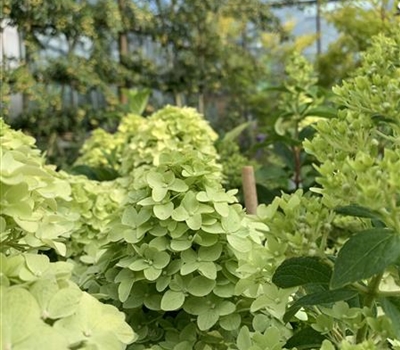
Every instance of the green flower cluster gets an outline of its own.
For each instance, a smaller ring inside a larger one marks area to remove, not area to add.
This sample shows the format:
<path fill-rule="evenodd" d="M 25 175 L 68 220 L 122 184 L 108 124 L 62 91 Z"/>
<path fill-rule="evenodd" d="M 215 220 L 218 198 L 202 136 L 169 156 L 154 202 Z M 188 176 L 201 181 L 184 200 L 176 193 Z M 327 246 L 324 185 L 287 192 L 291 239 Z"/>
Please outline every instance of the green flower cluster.
<path fill-rule="evenodd" d="M 122 349 L 138 337 L 124 320 L 125 316 L 113 306 L 103 304 L 87 293 L 80 290 L 78 286 L 70 281 L 73 265 L 66 262 L 59 262 L 51 263 L 45 255 L 23 253 L 6 256 L 0 253 L 0 267 L 1 271 L 0 288 L 1 308 L 0 312 L 1 326 L 1 349 L 38 349 L 49 350 L 86 349 L 91 348 L 100 350 L 113 349 Z"/>
<path fill-rule="evenodd" d="M 159 157 L 156 166 L 144 166 L 134 169 L 130 175 L 134 180 L 131 185 L 126 204 L 113 214 L 109 227 L 109 246 L 97 264 L 105 267 L 104 273 L 105 279 L 96 292 L 113 296 L 122 306 L 129 319 L 143 319 L 151 309 L 154 316 L 143 324 L 134 326 L 135 331 L 139 334 L 139 341 L 147 345 L 160 339 L 168 339 L 170 332 L 165 323 L 174 313 L 188 322 L 196 322 L 190 326 L 193 338 L 176 339 L 175 347 L 199 348 L 211 334 L 215 337 L 215 348 L 227 349 L 226 344 L 227 337 L 233 344 L 243 322 L 241 318 L 253 318 L 247 312 L 238 310 L 249 298 L 241 298 L 235 290 L 239 277 L 237 273 L 237 255 L 246 255 L 252 247 L 252 240 L 261 244 L 267 227 L 260 223 L 252 222 L 245 214 L 234 195 L 236 191 L 224 191 L 220 181 L 220 169 L 209 155 L 195 150 L 179 151 L 166 149 Z M 134 345 L 132 349 L 142 349 L 141 345 Z M 92 283 L 88 288 L 96 289 Z M 175 331 L 181 327 L 175 324 Z"/>
<path fill-rule="evenodd" d="M 168 106 L 147 118 L 129 114 L 123 117 L 116 133 L 110 134 L 103 130 L 96 130 L 83 146 L 81 156 L 75 164 L 85 164 L 95 167 L 107 165 L 118 171 L 122 176 L 126 176 L 135 168 L 145 164 L 153 164 L 157 165 L 160 154 L 165 150 L 174 150 L 179 153 L 189 149 L 195 149 L 216 159 L 218 155 L 212 143 L 217 139 L 217 135 L 201 115 L 191 108 L 180 108 Z"/>
<path fill-rule="evenodd" d="M 0 119 L 1 166 L 0 217 L 1 251 L 0 260 L 1 321 L 2 349 L 29 349 L 33 348 L 48 349 L 85 349 L 89 348 L 104 349 L 122 349 L 136 337 L 124 319 L 124 315 L 114 307 L 100 303 L 97 299 L 82 291 L 70 280 L 74 264 L 63 262 L 51 263 L 45 254 L 52 248 L 60 256 L 81 253 L 85 244 L 85 250 L 93 251 L 95 245 L 90 238 L 96 236 L 96 243 L 107 215 L 114 203 L 119 203 L 119 189 L 109 185 L 89 181 L 83 177 L 74 177 L 64 173 L 56 172 L 54 167 L 45 164 L 45 160 L 34 145 L 34 139 L 11 129 Z M 71 249 L 78 245 L 80 249 Z"/>
<path fill-rule="evenodd" d="M 318 170 L 321 175 L 318 180 L 324 189 L 318 190 L 323 195 L 325 204 L 331 207 L 353 203 L 367 207 L 377 212 L 379 217 L 388 226 L 400 232 L 400 194 L 400 183 L 398 175 L 400 168 L 400 117 L 399 110 L 400 84 L 400 35 L 394 28 L 391 37 L 378 36 L 374 39 L 373 46 L 364 56 L 364 64 L 357 71 L 354 78 L 346 80 L 341 87 L 334 88 L 339 103 L 344 107 L 333 120 L 320 121 L 316 127 L 318 134 L 312 141 L 304 142 L 308 152 L 316 156 L 322 163 Z"/>
<path fill-rule="evenodd" d="M 46 247 L 54 248 L 60 255 L 65 255 L 66 251 L 64 242 L 65 238 L 69 237 L 74 226 L 75 214 L 64 208 L 59 207 L 60 200 L 66 202 L 71 200 L 71 187 L 68 181 L 59 177 L 53 166 L 45 165 L 45 160 L 41 155 L 39 150 L 34 147 L 34 139 L 20 132 L 12 130 L 0 119 L 0 142 L 1 170 L 0 179 L 1 191 L 0 214 L 1 240 L 1 251 L 8 253 L 13 250 Z"/>

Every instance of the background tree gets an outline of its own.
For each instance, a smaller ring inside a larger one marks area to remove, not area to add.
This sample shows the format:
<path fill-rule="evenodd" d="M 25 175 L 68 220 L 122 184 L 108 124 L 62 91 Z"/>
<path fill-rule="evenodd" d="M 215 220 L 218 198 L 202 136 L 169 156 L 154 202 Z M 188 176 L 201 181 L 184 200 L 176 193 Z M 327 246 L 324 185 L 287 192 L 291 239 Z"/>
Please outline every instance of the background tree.
<path fill-rule="evenodd" d="M 326 87 L 330 87 L 348 76 L 358 67 L 360 59 L 360 53 L 366 50 L 371 44 L 372 37 L 380 32 L 389 30 L 394 25 L 395 17 L 395 12 L 392 7 L 393 3 L 387 0 L 371 0 L 362 2 L 343 0 L 338 8 L 332 11 L 325 12 L 325 17 L 329 23 L 333 24 L 339 34 L 338 39 L 331 44 L 326 52 L 319 56 L 317 60 L 317 64 L 319 75 L 319 83 Z"/>

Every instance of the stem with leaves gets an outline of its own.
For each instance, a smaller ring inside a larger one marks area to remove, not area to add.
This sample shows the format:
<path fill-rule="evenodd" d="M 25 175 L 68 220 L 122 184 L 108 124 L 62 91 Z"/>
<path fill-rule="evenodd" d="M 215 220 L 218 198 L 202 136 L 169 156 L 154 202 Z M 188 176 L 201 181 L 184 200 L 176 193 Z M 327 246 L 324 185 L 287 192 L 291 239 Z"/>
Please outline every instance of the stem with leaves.
<path fill-rule="evenodd" d="M 383 276 L 383 272 L 373 277 L 370 282 L 368 286 L 368 294 L 365 295 L 364 303 L 363 303 L 366 308 L 371 309 L 374 303 L 376 298 L 379 291 L 379 286 L 381 282 Z M 366 338 L 368 329 L 368 325 L 365 319 L 364 321 L 364 325 L 358 331 L 356 337 L 356 343 L 362 343 Z"/>

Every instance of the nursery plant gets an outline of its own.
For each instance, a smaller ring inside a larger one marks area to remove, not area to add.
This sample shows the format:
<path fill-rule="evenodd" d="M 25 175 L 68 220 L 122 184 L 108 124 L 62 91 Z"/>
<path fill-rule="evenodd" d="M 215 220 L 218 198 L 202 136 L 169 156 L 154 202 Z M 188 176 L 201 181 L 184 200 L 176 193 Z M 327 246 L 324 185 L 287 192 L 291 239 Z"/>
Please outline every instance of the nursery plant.
<path fill-rule="evenodd" d="M 320 120 L 315 126 L 316 135 L 303 143 L 305 150 L 317 159 L 317 185 L 307 192 L 301 189 L 275 198 L 271 204 L 259 206 L 257 215 L 248 215 L 237 201 L 234 190 L 226 191 L 222 185 L 223 176 L 214 145 L 216 134 L 194 109 L 166 107 L 147 118 L 128 115 L 120 127 L 134 125 L 122 143 L 117 135 L 111 135 L 108 144 L 116 156 L 119 177 L 110 181 L 99 182 L 57 171 L 44 163 L 43 157 L 34 147 L 32 139 L 2 125 L 1 136 L 2 167 L 1 180 L 1 307 L 2 321 L 2 346 L 6 349 L 52 348 L 68 349 L 240 350 L 291 349 L 400 349 L 400 283 L 398 273 L 400 254 L 399 221 L 400 165 L 398 100 L 400 95 L 400 30 L 396 26 L 387 35 L 375 38 L 355 76 L 334 89 L 339 109 L 334 118 Z M 48 334 L 49 341 L 43 345 L 37 334 Z"/>
<path fill-rule="evenodd" d="M 284 249 L 285 259 L 274 272 L 272 282 L 280 288 L 298 288 L 282 319 L 284 323 L 288 322 L 297 330 L 286 346 L 307 343 L 309 348 L 320 342 L 322 349 L 398 349 L 400 336 L 400 288 L 398 266 L 400 256 L 399 205 L 400 184 L 398 177 L 400 162 L 398 105 L 400 89 L 400 40 L 398 24 L 389 31 L 390 35 L 375 37 L 371 48 L 363 55 L 362 64 L 353 77 L 333 89 L 340 107 L 336 118 L 319 121 L 316 125 L 317 135 L 304 143 L 305 150 L 319 161 L 317 182 L 319 186 L 312 189 L 314 196 L 297 193 L 290 197 L 286 196 L 276 200 L 272 206 L 260 210 L 276 239 Z"/>
<path fill-rule="evenodd" d="M 19 132 L 13 131 L 1 120 L 0 132 L 1 154 L 1 199 L 0 292 L 1 348 L 6 350 L 11 349 L 123 349 L 137 337 L 125 321 L 125 315 L 113 306 L 103 304 L 93 296 L 81 290 L 72 279 L 73 263 L 65 261 L 69 239 L 84 220 L 74 208 L 71 201 L 72 186 L 67 175 L 56 172 L 54 167 L 45 165 L 45 159 L 34 146 L 34 139 Z M 50 262 L 49 255 L 59 261 Z M 45 254 L 53 250 L 54 254 Z"/>
<path fill-rule="evenodd" d="M 295 50 L 287 58 L 285 64 L 285 77 L 281 86 L 273 86 L 266 89 L 269 94 L 277 93 L 277 111 L 260 122 L 259 132 L 262 139 L 255 146 L 261 166 L 256 173 L 259 195 L 262 201 L 270 203 L 276 195 L 280 195 L 280 191 L 292 192 L 300 188 L 307 189 L 315 183 L 316 172 L 312 165 L 317 160 L 303 150 L 302 143 L 306 137 L 311 137 L 315 130 L 310 125 L 320 118 L 328 118 L 334 116 L 336 112 L 330 101 L 330 94 L 317 85 L 318 78 L 311 62 Z"/>

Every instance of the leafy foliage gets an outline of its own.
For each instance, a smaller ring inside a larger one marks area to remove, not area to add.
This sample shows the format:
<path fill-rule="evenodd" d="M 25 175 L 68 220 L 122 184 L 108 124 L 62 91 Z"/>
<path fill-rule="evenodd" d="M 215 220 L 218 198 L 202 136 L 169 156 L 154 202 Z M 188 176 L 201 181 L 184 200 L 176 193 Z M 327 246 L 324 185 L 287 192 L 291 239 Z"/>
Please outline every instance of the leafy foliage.
<path fill-rule="evenodd" d="M 317 135 L 303 143 L 306 151 L 318 160 L 317 186 L 308 192 L 298 189 L 293 193 L 276 197 L 270 205 L 260 205 L 256 215 L 248 216 L 236 200 L 235 191 L 226 191 L 221 184 L 222 174 L 214 145 L 215 133 L 193 109 L 168 107 L 155 113 L 147 119 L 127 117 L 114 137 L 110 135 L 112 154 L 120 176 L 108 182 L 99 182 L 58 172 L 40 162 L 40 154 L 33 147 L 32 140 L 6 128 L 2 136 L 2 152 L 18 164 L 19 174 L 6 167 L 1 185 L 10 190 L 22 182 L 28 197 L 34 199 L 30 207 L 40 211 L 44 222 L 52 215 L 63 223 L 61 233 L 43 239 L 39 231 L 24 228 L 14 205 L 2 191 L 1 205 L 10 212 L 3 215 L 2 225 L 5 242 L 3 260 L 8 272 L 1 279 L 2 297 L 12 301 L 3 304 L 2 313 L 18 325 L 26 321 L 19 319 L 20 312 L 12 300 L 24 299 L 30 320 L 45 319 L 37 325 L 63 346 L 75 348 L 100 345 L 111 349 L 124 347 L 136 338 L 115 307 L 124 313 L 137 338 L 128 349 L 257 349 L 319 348 L 324 349 L 388 349 L 398 346 L 399 320 L 399 190 L 398 98 L 399 84 L 400 30 L 396 26 L 389 37 L 379 36 L 364 57 L 356 76 L 334 89 L 340 108 L 333 118 L 319 120 L 315 125 Z M 70 269 L 53 278 L 67 280 L 42 293 L 42 276 L 45 289 L 52 277 L 47 277 L 53 266 Z M 65 185 L 65 196 L 38 190 L 59 182 Z M 70 258 L 68 262 L 50 263 L 43 253 L 50 255 L 49 247 L 57 250 L 54 260 L 64 253 Z M 25 341 L 20 334 L 6 329 L 7 341 L 18 344 Z M 80 291 L 69 279 L 72 265 L 75 282 L 89 294 Z M 105 299 L 110 305 L 99 304 L 90 294 Z M 95 322 L 102 316 L 107 319 L 107 325 Z M 16 276 L 9 266 L 21 266 Z M 91 326 L 92 337 L 87 341 L 87 327 Z M 87 153 L 98 147 L 88 145 Z"/>
<path fill-rule="evenodd" d="M 336 110 L 330 107 L 328 95 L 317 86 L 317 77 L 312 65 L 306 58 L 295 51 L 287 58 L 285 70 L 286 78 L 281 86 L 272 87 L 267 89 L 270 93 L 277 92 L 278 96 L 277 110 L 272 118 L 270 117 L 263 122 L 261 129 L 264 134 L 264 139 L 256 147 L 265 154 L 266 159 L 261 161 L 264 165 L 260 167 L 256 175 L 259 186 L 262 194 L 267 189 L 275 195 L 279 195 L 282 190 L 287 193 L 300 188 L 308 189 L 314 184 L 315 172 L 312 166 L 314 159 L 303 150 L 302 141 L 307 137 L 311 137 L 313 131 L 310 125 L 320 118 L 329 118 L 335 115 Z M 266 198 L 265 202 L 271 202 L 273 198 Z"/>
<path fill-rule="evenodd" d="M 317 67 L 319 74 L 319 82 L 322 86 L 329 87 L 341 82 L 345 78 L 349 77 L 360 64 L 360 53 L 366 50 L 371 44 L 373 36 L 385 32 L 393 26 L 397 20 L 393 8 L 394 3 L 383 0 L 381 1 L 367 1 L 363 3 L 355 1 L 342 1 L 335 10 L 327 11 L 324 16 L 329 23 L 333 24 L 339 34 L 337 40 L 330 44 L 327 51 L 317 58 Z"/>
<path fill-rule="evenodd" d="M 60 262 L 50 263 L 48 258 L 44 255 L 26 253 L 7 255 L 0 254 L 2 276 L 0 288 L 1 296 L 1 320 L 2 348 L 7 349 L 24 349 L 29 348 L 54 349 L 84 349 L 91 347 L 98 349 L 111 349 L 124 348 L 134 340 L 136 336 L 124 320 L 124 315 L 111 305 L 104 305 L 92 296 L 80 290 L 76 284 L 70 281 L 73 265 L 66 262 Z"/>
<path fill-rule="evenodd" d="M 315 127 L 317 131 L 313 139 L 304 141 L 305 150 L 313 155 L 322 163 L 316 167 L 320 175 L 316 180 L 321 187 L 311 189 L 321 195 L 310 199 L 320 207 L 305 210 L 305 217 L 310 219 L 325 212 L 325 219 L 320 217 L 309 227 L 302 229 L 309 234 L 311 228 L 318 228 L 319 233 L 309 238 L 303 234 L 307 244 L 318 244 L 310 251 L 292 250 L 294 255 L 283 262 L 276 270 L 272 280 L 279 286 L 286 288 L 300 286 L 294 301 L 287 310 L 282 320 L 300 324 L 306 322 L 315 330 L 325 336 L 327 340 L 320 339 L 321 349 L 339 348 L 344 349 L 387 349 L 397 336 L 398 324 L 397 300 L 399 287 L 397 268 L 399 256 L 398 193 L 397 169 L 399 149 L 398 144 L 398 122 L 397 99 L 394 92 L 399 90 L 399 26 L 390 30 L 390 37 L 378 36 L 373 39 L 373 46 L 363 55 L 363 63 L 353 77 L 334 89 L 337 100 L 342 107 L 335 118 L 319 121 Z M 283 212 L 265 221 L 274 232 L 274 221 L 281 233 L 277 233 L 278 239 L 293 237 L 289 232 L 297 232 L 288 225 L 299 225 L 299 218 L 283 207 Z M 307 197 L 295 195 L 287 196 L 287 203 L 307 203 Z M 288 342 L 293 347 L 300 343 L 293 342 L 296 334 Z M 307 315 L 306 320 L 298 311 L 303 309 Z M 275 208 L 271 206 L 264 209 L 268 214 Z M 276 220 L 282 215 L 281 224 Z"/>

